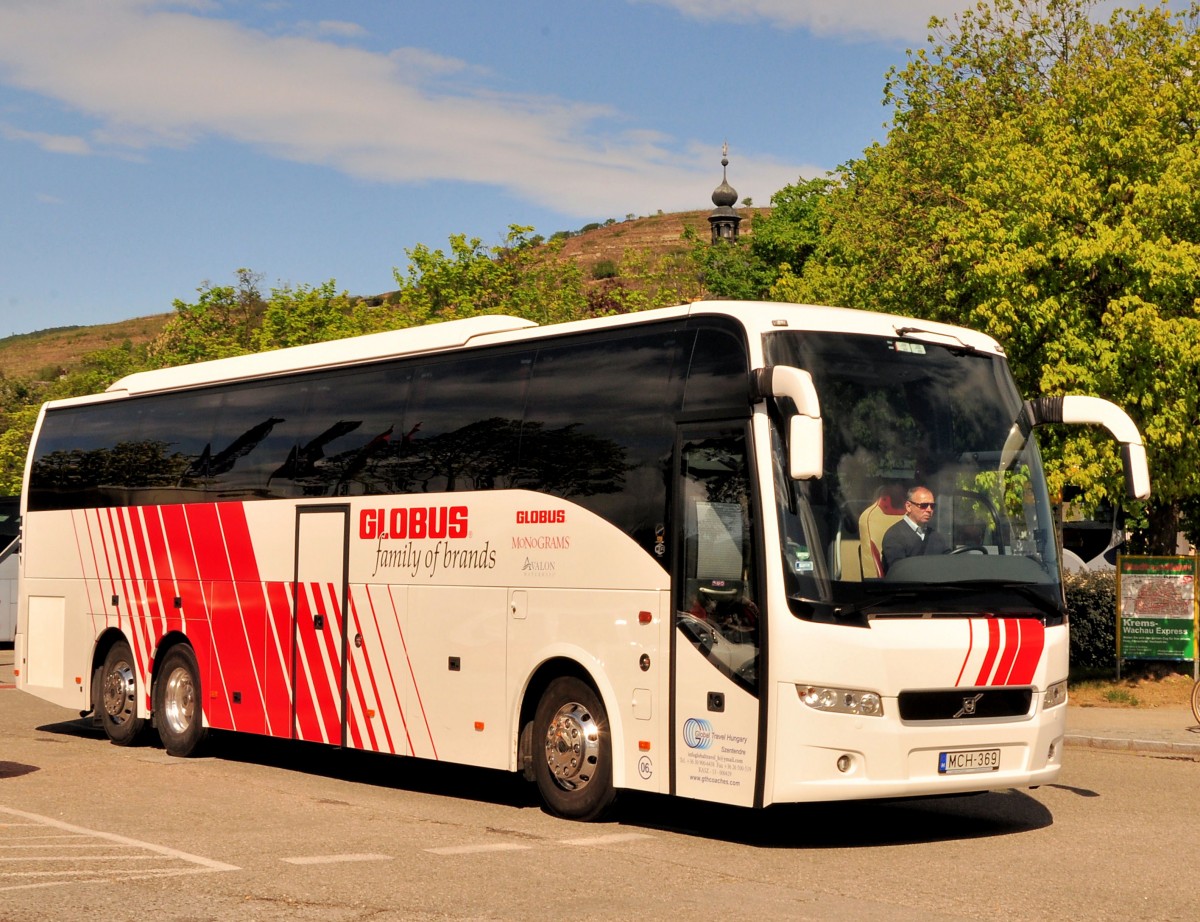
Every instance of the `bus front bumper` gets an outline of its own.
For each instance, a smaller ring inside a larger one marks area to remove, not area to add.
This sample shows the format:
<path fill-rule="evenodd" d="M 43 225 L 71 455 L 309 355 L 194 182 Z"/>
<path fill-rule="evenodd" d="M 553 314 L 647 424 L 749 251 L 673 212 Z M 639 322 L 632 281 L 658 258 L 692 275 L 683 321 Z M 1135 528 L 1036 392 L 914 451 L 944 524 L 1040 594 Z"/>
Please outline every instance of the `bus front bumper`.
<path fill-rule="evenodd" d="M 896 699 L 884 699 L 884 715 L 871 717 L 817 711 L 801 702 L 793 684 L 779 685 L 778 729 L 772 773 L 767 785 L 765 803 L 777 803 L 930 796 L 1031 787 L 1054 782 L 1059 775 L 1066 724 L 1066 705 L 1043 711 L 1041 694 L 1035 694 L 1031 716 L 987 720 L 906 722 L 897 717 Z"/>

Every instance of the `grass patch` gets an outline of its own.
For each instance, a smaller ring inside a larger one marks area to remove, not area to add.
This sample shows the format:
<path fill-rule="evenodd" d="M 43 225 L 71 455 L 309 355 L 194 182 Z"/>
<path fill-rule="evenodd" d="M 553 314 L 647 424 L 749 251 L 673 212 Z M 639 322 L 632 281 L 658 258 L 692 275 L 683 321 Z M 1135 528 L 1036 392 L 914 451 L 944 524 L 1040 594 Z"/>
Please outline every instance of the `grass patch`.
<path fill-rule="evenodd" d="M 1146 662 L 1130 661 L 1123 665 L 1121 678 L 1117 680 L 1114 670 L 1080 668 L 1072 669 L 1069 681 L 1069 694 L 1071 703 L 1083 706 L 1118 707 L 1127 708 L 1184 707 L 1188 706 L 1192 682 L 1192 664 L 1188 662 Z"/>
<path fill-rule="evenodd" d="M 1136 695 L 1125 689 L 1121 688 L 1108 688 L 1103 693 L 1103 698 L 1111 704 L 1129 707 L 1138 707 L 1140 703 Z"/>

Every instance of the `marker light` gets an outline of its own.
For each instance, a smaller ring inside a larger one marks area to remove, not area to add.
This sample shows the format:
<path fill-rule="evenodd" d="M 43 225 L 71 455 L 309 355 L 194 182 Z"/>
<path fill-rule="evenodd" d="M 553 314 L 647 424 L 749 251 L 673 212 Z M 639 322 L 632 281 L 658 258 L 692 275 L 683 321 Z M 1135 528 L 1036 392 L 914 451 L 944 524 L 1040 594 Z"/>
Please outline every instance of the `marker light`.
<path fill-rule="evenodd" d="M 1043 709 L 1047 709 L 1065 704 L 1068 698 L 1067 681 L 1063 680 L 1049 686 L 1046 690 L 1043 705 Z"/>
<path fill-rule="evenodd" d="M 883 716 L 882 698 L 878 693 L 871 691 L 832 687 L 805 685 L 796 685 L 798 695 L 806 705 L 820 711 L 868 716 Z"/>

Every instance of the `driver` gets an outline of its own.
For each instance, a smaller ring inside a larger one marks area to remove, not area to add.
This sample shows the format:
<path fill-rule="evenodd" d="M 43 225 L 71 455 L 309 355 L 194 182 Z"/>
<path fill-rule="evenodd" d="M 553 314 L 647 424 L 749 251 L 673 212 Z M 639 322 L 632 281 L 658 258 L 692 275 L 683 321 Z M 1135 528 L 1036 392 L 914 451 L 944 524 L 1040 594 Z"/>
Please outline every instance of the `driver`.
<path fill-rule="evenodd" d="M 909 557 L 947 553 L 948 549 L 945 539 L 929 525 L 936 507 L 933 493 L 924 485 L 916 485 L 907 490 L 904 517 L 890 527 L 885 534 L 882 543 L 882 561 L 885 574 L 898 560 Z"/>

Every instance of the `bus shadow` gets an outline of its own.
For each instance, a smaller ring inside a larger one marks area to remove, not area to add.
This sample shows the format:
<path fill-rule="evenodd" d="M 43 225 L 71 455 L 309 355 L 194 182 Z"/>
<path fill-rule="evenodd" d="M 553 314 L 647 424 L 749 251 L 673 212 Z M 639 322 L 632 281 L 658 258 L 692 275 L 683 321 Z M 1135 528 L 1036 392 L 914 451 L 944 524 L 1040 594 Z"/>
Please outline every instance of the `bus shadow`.
<path fill-rule="evenodd" d="M 362 784 L 461 800 L 473 800 L 517 808 L 538 807 L 540 803 L 535 786 L 525 781 L 519 774 L 445 762 L 340 748 L 317 743 L 223 733 L 214 733 L 206 748 L 205 755 L 233 762 L 268 765 L 279 769 Z"/>
<path fill-rule="evenodd" d="M 900 800 L 776 805 L 761 811 L 631 791 L 622 792 L 603 824 L 651 830 L 765 848 L 854 848 L 927 843 L 1020 834 L 1052 825 L 1053 816 L 1043 804 L 1021 791 L 1011 790 L 976 795 Z M 322 744 L 213 731 L 206 745 L 202 757 L 272 767 L 280 770 L 453 799 L 482 802 L 519 809 L 541 809 L 536 787 L 517 773 L 333 747 Z M 105 733 L 86 718 L 38 727 L 41 732 L 102 741 Z M 148 748 L 160 748 L 152 731 L 139 743 Z"/>
<path fill-rule="evenodd" d="M 1010 790 L 975 795 L 883 801 L 856 801 L 775 805 L 760 811 L 630 792 L 619 800 L 615 818 L 623 824 L 763 848 L 857 848 L 930 843 L 1017 834 L 1044 828 L 1053 823 L 1053 816 L 1045 806 L 1022 791 Z"/>
<path fill-rule="evenodd" d="M 72 720 L 38 726 L 36 731 L 59 736 L 71 736 L 83 739 L 88 738 L 100 740 L 107 739 L 103 728 L 93 724 L 91 718 L 80 718 Z"/>
<path fill-rule="evenodd" d="M 347 749 L 322 744 L 252 735 L 213 731 L 196 758 L 209 758 L 236 763 L 262 765 L 282 770 L 352 782 L 459 799 L 484 801 L 516 807 L 538 806 L 540 802 L 535 787 L 512 773 L 442 762 Z M 94 726 L 90 717 L 38 726 L 38 732 L 108 742 L 103 728 Z M 148 730 L 132 745 L 163 752 L 153 730 Z"/>

